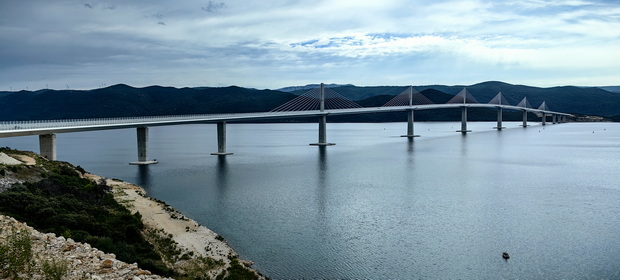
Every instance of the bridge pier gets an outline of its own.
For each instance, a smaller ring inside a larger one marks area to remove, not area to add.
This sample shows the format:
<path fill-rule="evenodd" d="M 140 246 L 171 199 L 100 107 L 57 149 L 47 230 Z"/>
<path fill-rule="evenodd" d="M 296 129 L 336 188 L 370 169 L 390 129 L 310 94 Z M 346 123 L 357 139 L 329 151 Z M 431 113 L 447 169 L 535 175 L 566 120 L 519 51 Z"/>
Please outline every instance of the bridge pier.
<path fill-rule="evenodd" d="M 546 115 L 544 112 L 542 115 L 542 125 L 545 126 L 546 124 Z"/>
<path fill-rule="evenodd" d="M 234 153 L 230 153 L 226 152 L 226 122 L 218 122 L 217 125 L 217 132 L 218 152 L 214 153 L 211 153 L 211 155 L 215 155 L 222 156 L 231 155 Z"/>
<path fill-rule="evenodd" d="M 464 134 L 472 131 L 467 129 L 467 107 L 465 106 L 463 106 L 461 112 L 461 118 L 462 116 L 461 125 L 461 130 L 457 130 L 456 132 L 460 132 Z"/>
<path fill-rule="evenodd" d="M 498 107 L 497 123 L 497 127 L 493 127 L 499 131 L 500 131 L 504 128 L 502 125 L 503 116 L 502 107 Z"/>
<path fill-rule="evenodd" d="M 318 143 L 312 143 L 308 145 L 317 146 L 331 146 L 336 144 L 334 143 L 328 143 L 326 140 L 326 115 L 323 115 L 319 117 L 319 124 L 318 139 Z"/>
<path fill-rule="evenodd" d="M 326 138 L 326 118 L 327 114 L 326 114 L 319 116 L 319 124 L 318 139 L 318 143 L 312 143 L 308 145 L 319 146 L 328 146 L 335 145 L 335 143 L 327 143 Z M 325 98 L 324 83 L 320 83 L 320 111 L 324 113 L 325 107 Z"/>
<path fill-rule="evenodd" d="M 523 127 L 527 127 L 528 126 L 527 121 L 527 110 L 523 110 L 523 122 L 521 126 Z"/>
<path fill-rule="evenodd" d="M 40 155 L 49 160 L 56 160 L 56 134 L 42 134 L 44 135 L 39 135 Z"/>
<path fill-rule="evenodd" d="M 408 113 L 408 119 L 407 134 L 405 135 L 401 135 L 401 137 L 406 137 L 411 138 L 416 137 L 420 137 L 420 135 L 415 135 L 414 132 L 414 111 L 416 110 L 409 110 Z"/>
<path fill-rule="evenodd" d="M 148 160 L 148 127 L 139 127 L 136 129 L 137 133 L 137 137 L 138 157 L 138 161 L 130 162 L 129 165 L 146 165 L 159 163 L 155 160 Z"/>
<path fill-rule="evenodd" d="M 558 122 L 557 119 L 557 115 L 553 114 L 552 117 L 552 123 L 555 124 Z"/>

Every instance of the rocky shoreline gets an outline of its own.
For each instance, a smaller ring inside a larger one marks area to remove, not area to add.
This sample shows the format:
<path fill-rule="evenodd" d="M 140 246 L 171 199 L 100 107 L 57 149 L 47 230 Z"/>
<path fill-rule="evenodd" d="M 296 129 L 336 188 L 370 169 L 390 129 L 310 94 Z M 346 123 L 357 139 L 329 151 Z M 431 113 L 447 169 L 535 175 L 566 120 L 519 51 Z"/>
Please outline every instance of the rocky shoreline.
<path fill-rule="evenodd" d="M 66 268 L 66 273 L 62 279 L 88 279 L 92 280 L 115 279 L 129 279 L 133 280 L 158 279 L 173 279 L 152 275 L 149 271 L 140 269 L 137 264 L 130 264 L 117 260 L 115 254 L 108 254 L 90 246 L 89 244 L 76 242 L 70 238 L 66 239 L 61 236 L 57 236 L 52 233 L 42 233 L 8 216 L 0 215 L 0 228 L 3 229 L 0 233 L 0 243 L 7 243 L 13 234 L 23 234 L 29 238 L 33 257 L 32 262 L 34 266 L 29 273 L 20 273 L 20 278 L 25 279 L 41 280 L 50 278 L 44 273 L 43 265 L 52 263 L 61 264 Z"/>
<path fill-rule="evenodd" d="M 239 260 L 237 254 L 225 241 L 221 236 L 185 216 L 162 201 L 147 197 L 145 191 L 141 187 L 116 179 L 111 179 L 76 170 L 77 171 L 80 177 L 88 179 L 100 185 L 107 185 L 115 200 L 134 215 L 138 215 L 144 225 L 142 233 L 160 255 L 168 267 L 178 275 L 185 275 L 182 279 L 227 279 L 231 270 L 240 269 L 251 275 L 250 279 L 266 279 L 261 274 L 251 268 L 252 262 Z M 82 243 L 51 233 L 43 233 L 11 217 L 0 215 L 0 249 L 17 236 L 27 236 L 33 253 L 30 269 L 19 277 L 25 279 L 50 279 L 44 273 L 44 267 L 49 268 L 49 264 L 59 264 L 67 269 L 62 279 L 173 279 L 159 276 L 141 268 L 135 263 L 129 264 L 117 259 L 115 255 L 103 252 L 86 243 Z M 35 165 L 37 161 L 46 160 L 33 153 L 20 152 L 19 154 L 3 153 L 0 159 L 0 167 L 18 164 L 14 160 L 20 161 L 23 165 Z M 4 182 L 4 191 L 10 184 L 28 181 L 18 177 L 3 173 L 0 179 Z M 2 269 L 9 267 L 0 260 L 0 278 L 7 275 Z M 161 245 L 163 239 L 165 244 Z"/>
<path fill-rule="evenodd" d="M 209 229 L 188 218 L 179 212 L 163 202 L 146 196 L 146 192 L 141 187 L 121 180 L 105 178 L 97 175 L 86 173 L 85 177 L 94 180 L 106 180 L 106 184 L 111 187 L 116 200 L 134 213 L 139 212 L 146 227 L 172 239 L 180 250 L 185 254 L 189 254 L 196 257 L 200 256 L 210 258 L 223 263 L 219 268 L 209 271 L 208 275 L 213 278 L 231 266 L 231 257 L 238 257 L 237 253 L 228 245 L 222 237 Z M 177 270 L 183 273 L 191 264 L 192 260 L 181 260 L 173 263 L 173 267 Z M 239 262 L 249 269 L 253 262 L 241 260 Z M 262 279 L 265 278 L 256 272 L 257 276 Z"/>

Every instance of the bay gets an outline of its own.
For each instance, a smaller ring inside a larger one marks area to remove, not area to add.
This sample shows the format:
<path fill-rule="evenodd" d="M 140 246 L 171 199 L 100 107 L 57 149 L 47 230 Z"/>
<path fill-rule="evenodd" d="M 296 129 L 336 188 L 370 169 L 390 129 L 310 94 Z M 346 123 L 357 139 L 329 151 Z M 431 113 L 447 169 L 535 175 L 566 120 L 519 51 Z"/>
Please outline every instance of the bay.
<path fill-rule="evenodd" d="M 620 123 L 574 123 L 520 128 L 516 122 L 505 122 L 506 130 L 494 131 L 492 122 L 468 123 L 473 132 L 465 135 L 455 132 L 461 123 L 438 123 L 416 123 L 416 133 L 423 136 L 414 140 L 398 137 L 406 131 L 406 123 L 328 124 L 328 141 L 338 145 L 322 148 L 307 145 L 317 141 L 317 124 L 228 124 L 228 151 L 235 155 L 222 157 L 208 155 L 217 150 L 214 124 L 155 127 L 150 129 L 149 156 L 161 163 L 149 166 L 128 166 L 137 158 L 135 130 L 131 129 L 63 134 L 57 134 L 58 159 L 78 165 L 93 173 L 138 184 L 147 190 L 148 195 L 162 200 L 223 236 L 242 258 L 254 261 L 256 269 L 274 279 L 308 278 L 439 279 L 619 279 L 620 272 Z M 38 151 L 38 137 L 0 138 L 0 146 Z M 505 250 L 512 257 L 506 262 L 501 256 Z"/>

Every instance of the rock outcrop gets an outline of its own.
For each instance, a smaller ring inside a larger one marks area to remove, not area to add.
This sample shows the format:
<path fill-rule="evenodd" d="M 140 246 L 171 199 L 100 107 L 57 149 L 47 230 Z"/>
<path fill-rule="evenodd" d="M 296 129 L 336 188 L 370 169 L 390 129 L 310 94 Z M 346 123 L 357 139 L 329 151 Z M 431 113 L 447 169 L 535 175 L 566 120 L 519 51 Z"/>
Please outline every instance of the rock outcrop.
<path fill-rule="evenodd" d="M 0 245 L 9 246 L 8 242 L 12 235 L 19 234 L 25 234 L 29 237 L 32 255 L 29 268 L 19 273 L 21 279 L 46 279 L 45 265 L 52 263 L 66 270 L 62 279 L 88 279 L 92 280 L 111 279 L 130 279 L 134 280 L 145 279 L 171 279 L 152 274 L 148 271 L 141 269 L 135 264 L 130 264 L 117 260 L 114 254 L 107 254 L 87 244 L 78 242 L 50 233 L 42 233 L 8 216 L 0 215 Z M 7 271 L 4 266 L 1 271 Z M 9 276 L 0 274 L 0 276 Z"/>

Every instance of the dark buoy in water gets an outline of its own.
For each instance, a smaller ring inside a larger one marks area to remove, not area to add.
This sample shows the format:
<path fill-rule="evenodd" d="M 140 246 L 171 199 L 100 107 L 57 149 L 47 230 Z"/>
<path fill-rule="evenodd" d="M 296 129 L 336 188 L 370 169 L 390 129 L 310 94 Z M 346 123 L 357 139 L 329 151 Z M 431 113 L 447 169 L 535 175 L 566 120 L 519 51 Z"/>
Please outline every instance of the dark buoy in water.
<path fill-rule="evenodd" d="M 502 257 L 504 260 L 508 260 L 510 257 L 508 253 L 507 252 L 503 252 L 502 255 Z"/>

